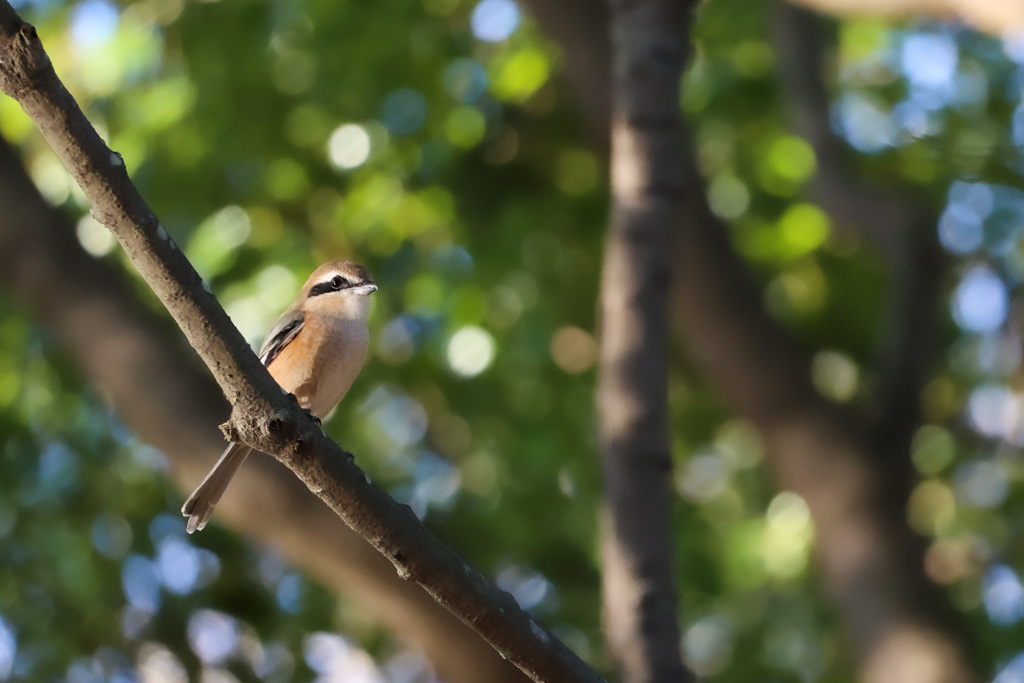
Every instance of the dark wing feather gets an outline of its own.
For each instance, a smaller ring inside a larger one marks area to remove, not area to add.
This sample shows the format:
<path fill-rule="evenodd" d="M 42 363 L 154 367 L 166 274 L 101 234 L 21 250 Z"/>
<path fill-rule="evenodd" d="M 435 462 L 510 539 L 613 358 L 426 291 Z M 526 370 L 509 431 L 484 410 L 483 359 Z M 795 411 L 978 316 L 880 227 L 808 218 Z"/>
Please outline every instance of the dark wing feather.
<path fill-rule="evenodd" d="M 267 367 L 280 353 L 300 332 L 304 324 L 304 313 L 300 311 L 286 311 L 275 323 L 268 334 L 259 351 L 259 359 Z"/>

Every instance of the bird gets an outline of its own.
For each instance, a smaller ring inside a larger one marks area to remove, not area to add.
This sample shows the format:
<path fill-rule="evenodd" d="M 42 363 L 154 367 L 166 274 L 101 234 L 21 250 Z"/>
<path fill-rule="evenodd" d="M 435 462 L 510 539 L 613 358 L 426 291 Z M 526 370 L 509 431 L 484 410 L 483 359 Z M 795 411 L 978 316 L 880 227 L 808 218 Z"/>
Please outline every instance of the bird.
<path fill-rule="evenodd" d="M 308 278 L 295 300 L 273 324 L 259 351 L 259 358 L 284 391 L 295 396 L 300 406 L 317 421 L 327 416 L 346 395 L 365 362 L 369 339 L 367 320 L 370 306 L 369 295 L 378 289 L 365 266 L 350 261 L 336 260 L 321 265 Z M 241 443 L 231 441 L 217 462 L 182 507 L 182 515 L 188 518 L 185 530 L 190 534 L 203 529 L 229 483 L 252 449 Z"/>

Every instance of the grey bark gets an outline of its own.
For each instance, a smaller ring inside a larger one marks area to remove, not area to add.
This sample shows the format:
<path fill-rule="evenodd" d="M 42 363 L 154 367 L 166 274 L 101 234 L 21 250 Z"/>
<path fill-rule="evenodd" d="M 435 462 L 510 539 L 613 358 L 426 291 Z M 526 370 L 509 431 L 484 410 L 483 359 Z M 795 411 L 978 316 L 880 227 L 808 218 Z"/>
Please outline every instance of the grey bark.
<path fill-rule="evenodd" d="M 616 1 L 610 2 L 613 55 L 611 153 L 612 210 L 601 282 L 601 348 L 598 390 L 599 436 L 605 487 L 602 527 L 604 625 L 609 648 L 626 683 L 647 683 L 691 680 L 682 662 L 672 559 L 672 462 L 669 444 L 667 358 L 671 234 L 680 227 L 683 180 L 678 159 L 682 149 L 679 90 L 687 52 L 686 30 L 692 5 L 671 0 Z"/>

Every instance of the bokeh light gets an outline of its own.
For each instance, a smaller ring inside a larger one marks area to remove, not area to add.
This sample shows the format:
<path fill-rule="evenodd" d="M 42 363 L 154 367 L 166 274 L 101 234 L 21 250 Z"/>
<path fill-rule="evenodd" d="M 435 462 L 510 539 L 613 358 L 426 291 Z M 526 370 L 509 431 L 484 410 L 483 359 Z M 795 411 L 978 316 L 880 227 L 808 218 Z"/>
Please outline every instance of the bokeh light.
<path fill-rule="evenodd" d="M 367 401 L 366 406 L 374 406 L 369 416 L 377 429 L 389 439 L 395 448 L 407 448 L 420 442 L 426 433 L 428 425 L 428 417 L 426 411 L 418 401 L 390 387 L 383 386 L 376 388 Z"/>
<path fill-rule="evenodd" d="M 716 175 L 709 184 L 707 195 L 710 207 L 715 214 L 726 220 L 733 220 L 742 217 L 746 212 L 750 204 L 750 193 L 745 183 L 730 172 Z"/>
<path fill-rule="evenodd" d="M 986 266 L 976 266 L 968 271 L 963 277 L 954 294 L 953 312 L 955 320 L 964 330 L 974 332 L 992 332 L 1001 326 L 1007 315 L 1009 306 L 1008 292 L 1001 278 Z"/>
<path fill-rule="evenodd" d="M 961 255 L 970 253 L 981 246 L 984 238 L 983 221 L 984 216 L 973 210 L 969 205 L 962 203 L 950 203 L 941 216 L 938 227 L 940 240 L 944 247 L 952 253 Z"/>
<path fill-rule="evenodd" d="M 726 490 L 731 473 L 730 464 L 715 450 L 700 450 L 693 454 L 677 472 L 677 479 L 676 484 L 680 494 L 689 500 L 696 502 L 708 502 L 719 496 Z"/>
<path fill-rule="evenodd" d="M 15 659 L 17 652 L 17 642 L 14 630 L 0 614 L 0 680 L 7 680 L 13 671 Z"/>
<path fill-rule="evenodd" d="M 770 574 L 783 578 L 796 577 L 806 569 L 809 557 L 810 547 L 814 537 L 814 529 L 809 509 L 805 501 L 795 493 L 783 491 L 776 496 L 769 505 L 766 515 L 766 526 L 761 549 L 766 569 Z"/>
<path fill-rule="evenodd" d="M 461 485 L 460 471 L 449 462 L 430 451 L 422 450 L 415 455 L 411 485 L 400 488 L 395 494 L 406 502 L 418 517 L 424 518 L 432 507 L 443 510 L 449 509 L 454 502 Z"/>
<path fill-rule="evenodd" d="M 1024 683 L 1024 651 L 1013 657 L 1006 665 L 1001 668 L 991 683 Z"/>
<path fill-rule="evenodd" d="M 239 644 L 239 636 L 237 623 L 235 619 L 224 613 L 208 609 L 202 609 L 197 611 L 189 618 L 187 630 L 189 643 L 196 655 L 207 665 L 217 665 L 223 663 L 234 654 Z"/>
<path fill-rule="evenodd" d="M 381 118 L 389 133 L 393 135 L 409 135 L 419 130 L 427 119 L 428 107 L 426 98 L 416 90 L 408 88 L 403 88 L 392 93 L 385 99 L 383 104 Z"/>
<path fill-rule="evenodd" d="M 282 610 L 288 613 L 294 614 L 299 612 L 301 605 L 301 600 L 304 594 L 303 582 L 299 576 L 290 574 L 283 577 L 278 583 L 275 593 L 275 599 Z"/>
<path fill-rule="evenodd" d="M 993 183 L 957 181 L 951 184 L 948 194 L 948 202 L 939 220 L 939 236 L 945 248 L 955 254 L 968 254 L 983 248 L 989 255 L 999 257 L 1011 256 L 1024 231 L 1024 194 L 1019 189 Z"/>
<path fill-rule="evenodd" d="M 817 390 L 823 395 L 840 402 L 849 401 L 856 394 L 859 384 L 859 373 L 856 365 L 848 355 L 832 350 L 822 350 L 815 354 L 812 360 L 812 380 Z"/>
<path fill-rule="evenodd" d="M 447 345 L 446 356 L 449 368 L 457 375 L 464 377 L 473 377 L 480 374 L 489 367 L 493 360 L 495 352 L 495 343 L 493 338 L 485 329 L 475 326 L 466 326 L 457 331 L 450 339 Z"/>
<path fill-rule="evenodd" d="M 110 512 L 103 512 L 97 517 L 92 526 L 91 535 L 94 547 L 102 554 L 111 559 L 119 560 L 127 553 L 131 546 L 133 536 L 130 524 L 124 517 Z"/>
<path fill-rule="evenodd" d="M 1016 398 L 1006 387 L 996 384 L 982 384 L 972 390 L 967 403 L 967 414 L 973 427 L 981 434 L 994 438 L 1003 438 L 1012 434 L 1020 421 L 1020 407 Z"/>
<path fill-rule="evenodd" d="M 488 80 L 486 69 L 477 61 L 466 58 L 460 58 L 452 62 L 445 70 L 443 78 L 444 86 L 449 95 L 457 101 L 464 103 L 471 103 L 479 99 L 486 91 Z"/>
<path fill-rule="evenodd" d="M 29 161 L 29 171 L 34 183 L 46 200 L 52 205 L 57 206 L 63 204 L 71 195 L 72 179 L 56 157 L 51 155 L 40 155 Z"/>
<path fill-rule="evenodd" d="M 913 440 L 911 454 L 912 460 L 918 471 L 925 475 L 932 475 L 940 473 L 952 463 L 956 454 L 956 445 L 953 437 L 947 429 L 934 425 L 924 425 L 916 433 Z"/>
<path fill-rule="evenodd" d="M 70 22 L 70 30 L 72 38 L 77 45 L 84 48 L 94 48 L 103 46 L 110 42 L 118 28 L 119 14 L 117 7 L 106 0 L 84 0 L 74 6 L 71 13 Z"/>
<path fill-rule="evenodd" d="M 102 257 L 111 252 L 118 243 L 112 232 L 93 218 L 92 216 L 87 214 L 77 223 L 76 232 L 79 242 L 86 251 L 96 257 Z"/>
<path fill-rule="evenodd" d="M 766 145 L 760 157 L 758 176 L 763 188 L 774 194 L 785 195 L 791 194 L 802 183 L 808 179 L 816 168 L 816 160 L 813 148 L 801 138 L 790 135 L 783 135 L 774 138 Z"/>
<path fill-rule="evenodd" d="M 188 683 L 188 673 L 177 656 L 165 646 L 154 642 L 144 643 L 139 649 L 138 662 L 138 673 L 144 683 Z"/>
<path fill-rule="evenodd" d="M 122 582 L 125 595 L 130 605 L 141 612 L 154 613 L 159 609 L 162 601 L 160 582 L 155 564 L 143 557 L 136 555 L 130 555 L 122 565 Z"/>
<path fill-rule="evenodd" d="M 961 464 L 957 469 L 954 476 L 955 488 L 957 499 L 975 508 L 990 509 L 998 507 L 1005 501 L 1009 492 L 1009 484 L 1006 473 L 999 463 L 991 460 L 980 460 Z"/>
<path fill-rule="evenodd" d="M 468 149 L 474 147 L 483 139 L 486 131 L 486 118 L 480 110 L 471 106 L 456 107 L 449 115 L 445 127 L 446 138 L 455 148 Z"/>
<path fill-rule="evenodd" d="M 513 0 L 481 0 L 473 10 L 470 22 L 474 36 L 483 41 L 492 42 L 499 42 L 508 38 L 515 30 L 519 23 L 519 8 Z"/>
<path fill-rule="evenodd" d="M 251 220 L 247 212 L 241 207 L 233 205 L 221 209 L 207 218 L 196 228 L 188 242 L 186 252 L 199 273 L 207 280 L 218 274 L 235 262 L 238 256 L 238 248 L 243 245 L 250 236 L 252 229 Z"/>
<path fill-rule="evenodd" d="M 199 579 L 200 571 L 200 561 L 197 551 L 186 541 L 175 538 L 169 538 L 160 545 L 157 557 L 157 570 L 164 586 L 172 593 L 182 595 L 187 594 L 194 589 Z"/>
<path fill-rule="evenodd" d="M 983 581 L 982 592 L 983 603 L 990 619 L 997 624 L 1007 626 L 1015 623 L 1024 618 L 1024 586 L 1016 573 L 1008 566 L 1001 564 L 995 564 L 986 573 Z"/>
<path fill-rule="evenodd" d="M 416 336 L 419 332 L 421 326 L 410 316 L 403 315 L 396 318 L 383 327 L 377 337 L 376 342 L 377 355 L 388 364 L 397 365 L 409 361 L 412 357 L 416 350 Z"/>
<path fill-rule="evenodd" d="M 518 565 L 510 565 L 500 570 L 495 578 L 496 585 L 501 589 L 509 592 L 523 609 L 528 611 L 535 610 L 544 601 L 551 598 L 554 592 L 554 586 L 538 572 L 530 568 Z"/>
<path fill-rule="evenodd" d="M 328 141 L 328 155 L 331 162 L 336 168 L 343 170 L 349 170 L 359 167 L 368 159 L 371 149 L 370 137 L 365 128 L 357 124 L 345 124 L 335 129 L 331 134 Z"/>
<path fill-rule="evenodd" d="M 319 632 L 310 635 L 305 639 L 304 654 L 307 665 L 320 675 L 316 680 L 320 683 L 386 683 L 385 679 L 366 652 L 352 645 L 344 637 L 324 632 Z"/>
<path fill-rule="evenodd" d="M 829 218 L 821 209 L 813 205 L 804 203 L 795 203 L 788 208 L 779 220 L 779 235 L 781 242 L 778 248 L 779 256 L 783 258 L 795 258 L 811 252 L 823 245 L 829 237 L 831 231 Z"/>
<path fill-rule="evenodd" d="M 556 330 L 552 338 L 550 348 L 553 360 L 562 370 L 571 374 L 577 374 L 585 372 L 595 365 L 598 354 L 598 343 L 590 333 L 577 327 L 565 326 Z"/>
<path fill-rule="evenodd" d="M 491 91 L 499 100 L 515 103 L 525 102 L 537 92 L 547 81 L 551 74 L 552 64 L 546 53 L 535 47 L 524 47 L 513 52 L 494 67 Z"/>
<path fill-rule="evenodd" d="M 732 656 L 735 627 L 731 620 L 725 616 L 712 614 L 702 618 L 687 628 L 683 636 L 683 651 L 687 665 L 699 676 L 712 676 L 724 670 Z"/>
<path fill-rule="evenodd" d="M 851 145 L 859 151 L 870 154 L 879 152 L 894 145 L 897 140 L 897 130 L 889 114 L 877 100 L 865 94 L 852 92 L 842 95 L 836 105 L 836 115 L 841 131 Z"/>
<path fill-rule="evenodd" d="M 913 489 L 908 504 L 907 515 L 910 526 L 921 534 L 934 535 L 944 532 L 954 521 L 956 513 L 956 497 L 946 482 L 936 479 L 929 479 L 920 483 Z"/>
<path fill-rule="evenodd" d="M 913 33 L 904 38 L 900 53 L 900 67 L 913 87 L 921 87 L 931 89 L 944 89 L 952 86 L 958 63 L 958 46 L 952 36 L 944 33 Z"/>

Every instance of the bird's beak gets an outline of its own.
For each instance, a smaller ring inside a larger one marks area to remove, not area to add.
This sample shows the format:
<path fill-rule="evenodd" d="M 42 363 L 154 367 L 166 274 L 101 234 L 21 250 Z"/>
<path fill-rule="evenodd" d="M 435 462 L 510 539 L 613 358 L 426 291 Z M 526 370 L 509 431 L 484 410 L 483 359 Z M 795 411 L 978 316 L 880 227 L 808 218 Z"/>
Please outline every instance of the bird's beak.
<path fill-rule="evenodd" d="M 371 282 L 367 283 L 361 284 L 353 288 L 356 294 L 363 295 L 368 295 L 378 290 L 377 285 Z"/>

